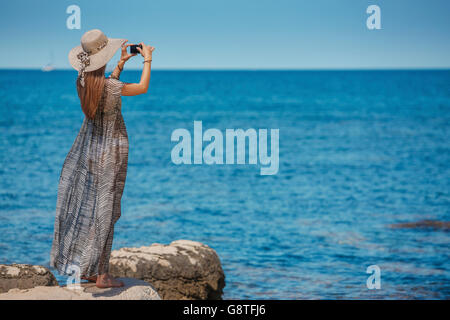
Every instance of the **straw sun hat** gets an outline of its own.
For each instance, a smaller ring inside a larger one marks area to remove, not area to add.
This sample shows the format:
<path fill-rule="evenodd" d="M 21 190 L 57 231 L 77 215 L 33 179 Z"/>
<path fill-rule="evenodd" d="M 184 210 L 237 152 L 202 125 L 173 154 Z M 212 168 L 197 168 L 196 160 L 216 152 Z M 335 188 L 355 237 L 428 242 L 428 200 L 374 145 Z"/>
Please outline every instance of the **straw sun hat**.
<path fill-rule="evenodd" d="M 81 39 L 81 45 L 74 48 L 69 52 L 69 61 L 73 68 L 79 72 L 81 86 L 84 86 L 84 73 L 99 69 L 105 65 L 114 56 L 117 51 L 126 41 L 125 39 L 118 39 L 108 38 L 100 29 L 95 29 L 85 32 Z"/>

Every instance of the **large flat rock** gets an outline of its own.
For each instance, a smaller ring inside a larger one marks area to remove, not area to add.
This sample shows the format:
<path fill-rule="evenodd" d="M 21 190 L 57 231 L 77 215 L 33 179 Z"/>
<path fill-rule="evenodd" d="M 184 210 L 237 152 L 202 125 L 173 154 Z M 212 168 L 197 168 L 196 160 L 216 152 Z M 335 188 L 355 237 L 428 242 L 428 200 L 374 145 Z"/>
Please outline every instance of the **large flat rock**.
<path fill-rule="evenodd" d="M 0 293 L 7 292 L 11 289 L 15 288 L 24 289 L 32 288 L 38 286 L 53 286 L 58 285 L 57 280 L 50 270 L 42 266 L 23 264 L 14 264 L 8 265 L 4 264 L 0 264 Z"/>
<path fill-rule="evenodd" d="M 123 248 L 119 250 L 112 251 L 110 262 L 110 274 L 119 277 L 130 277 L 140 279 L 152 284 L 163 299 L 167 300 L 187 299 L 194 300 L 221 299 L 223 287 L 225 286 L 225 276 L 217 253 L 207 245 L 197 242 L 186 240 L 178 240 L 166 245 L 156 243 L 149 246 L 145 246 L 138 248 Z"/>
<path fill-rule="evenodd" d="M 113 288 L 101 289 L 96 287 L 94 283 L 82 283 L 79 289 L 71 289 L 67 287 L 53 286 L 39 286 L 29 289 L 12 289 L 5 293 L 0 294 L 0 300 L 160 300 L 161 298 L 153 287 L 148 283 L 141 280 L 130 278 L 119 278 L 125 283 L 124 287 L 118 288 Z"/>

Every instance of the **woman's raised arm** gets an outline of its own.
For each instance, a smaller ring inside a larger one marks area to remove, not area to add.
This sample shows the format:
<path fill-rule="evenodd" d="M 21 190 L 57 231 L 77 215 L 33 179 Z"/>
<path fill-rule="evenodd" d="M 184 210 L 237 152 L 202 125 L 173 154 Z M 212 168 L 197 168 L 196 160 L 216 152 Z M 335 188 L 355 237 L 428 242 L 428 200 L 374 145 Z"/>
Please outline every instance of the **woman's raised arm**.
<path fill-rule="evenodd" d="M 132 96 L 146 93 L 148 90 L 150 78 L 151 69 L 152 53 L 154 51 L 154 47 L 145 45 L 143 42 L 139 44 L 142 45 L 142 49 L 138 47 L 137 49 L 141 54 L 144 58 L 144 65 L 141 76 L 141 79 L 139 83 L 126 83 L 122 88 L 122 96 Z"/>

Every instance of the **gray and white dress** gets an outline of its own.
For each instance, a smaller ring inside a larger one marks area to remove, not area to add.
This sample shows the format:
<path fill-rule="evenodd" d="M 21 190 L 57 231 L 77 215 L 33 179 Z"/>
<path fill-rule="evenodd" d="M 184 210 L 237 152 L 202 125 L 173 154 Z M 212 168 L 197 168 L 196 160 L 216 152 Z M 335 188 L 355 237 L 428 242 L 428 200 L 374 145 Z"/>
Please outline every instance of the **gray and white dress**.
<path fill-rule="evenodd" d="M 128 137 L 121 111 L 121 91 L 124 83 L 112 78 L 106 78 L 104 90 L 94 119 L 85 118 L 79 133 L 65 160 L 59 180 L 53 241 L 50 260 L 50 265 L 56 268 L 60 274 L 70 275 L 75 271 L 74 266 L 79 267 L 80 276 L 91 276 L 108 272 L 110 254 L 112 245 L 114 230 L 114 225 L 121 215 L 121 199 L 126 178 L 128 155 Z"/>

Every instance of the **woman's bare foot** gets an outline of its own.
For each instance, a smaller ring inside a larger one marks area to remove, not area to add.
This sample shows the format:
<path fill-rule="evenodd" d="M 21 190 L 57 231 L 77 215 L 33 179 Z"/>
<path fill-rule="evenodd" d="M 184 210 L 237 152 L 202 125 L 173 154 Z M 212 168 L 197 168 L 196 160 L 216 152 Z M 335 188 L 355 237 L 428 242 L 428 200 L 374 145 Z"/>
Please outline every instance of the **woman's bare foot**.
<path fill-rule="evenodd" d="M 96 286 L 99 288 L 103 288 L 120 287 L 124 286 L 124 283 L 122 281 L 118 280 L 106 273 L 107 274 L 100 275 L 97 277 Z"/>
<path fill-rule="evenodd" d="M 92 276 L 88 277 L 81 277 L 82 280 L 87 280 L 89 282 L 96 282 L 97 280 L 97 276 Z"/>

